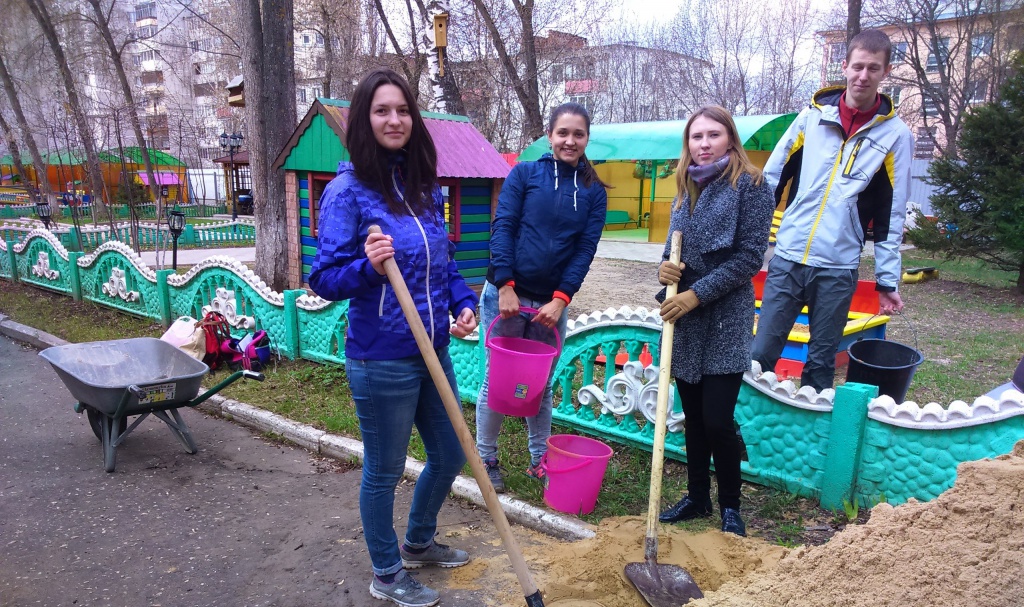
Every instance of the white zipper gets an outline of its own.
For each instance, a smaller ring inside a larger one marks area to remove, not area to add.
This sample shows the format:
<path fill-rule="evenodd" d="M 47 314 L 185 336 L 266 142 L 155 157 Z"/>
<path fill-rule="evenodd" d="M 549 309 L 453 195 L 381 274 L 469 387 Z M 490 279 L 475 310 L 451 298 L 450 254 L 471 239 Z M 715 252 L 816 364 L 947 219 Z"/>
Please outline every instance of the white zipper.
<path fill-rule="evenodd" d="M 431 343 L 434 344 L 435 323 L 433 313 L 433 309 L 430 284 L 431 266 L 431 260 L 429 244 L 424 228 L 399 189 L 395 175 L 392 170 L 392 179 L 395 191 L 399 198 L 405 205 L 420 231 L 425 246 L 427 261 L 426 286 L 426 296 L 428 312 L 430 323 L 430 335 Z"/>
<path fill-rule="evenodd" d="M 381 293 L 378 312 L 378 317 L 382 318 L 384 314 L 384 303 L 386 295 L 386 284 L 381 286 Z"/>

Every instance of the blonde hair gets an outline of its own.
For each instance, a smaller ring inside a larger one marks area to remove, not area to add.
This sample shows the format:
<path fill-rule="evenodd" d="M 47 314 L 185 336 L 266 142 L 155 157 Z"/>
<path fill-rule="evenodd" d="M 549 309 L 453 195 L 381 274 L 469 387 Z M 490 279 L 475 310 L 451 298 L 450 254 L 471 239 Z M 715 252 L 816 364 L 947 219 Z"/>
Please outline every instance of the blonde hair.
<path fill-rule="evenodd" d="M 691 126 L 696 118 L 703 116 L 724 126 L 728 134 L 730 146 L 728 153 L 731 159 L 722 174 L 730 181 L 731 187 L 736 188 L 740 177 L 744 174 L 750 174 L 756 184 L 760 184 L 763 178 L 762 173 L 750 160 L 742 146 L 737 128 L 731 114 L 723 107 L 716 105 L 706 105 L 695 111 L 687 121 L 683 136 L 681 154 L 676 179 L 678 192 L 674 208 L 678 209 L 681 204 L 685 194 L 698 191 L 696 183 L 690 178 L 688 169 L 692 163 L 688 142 Z"/>

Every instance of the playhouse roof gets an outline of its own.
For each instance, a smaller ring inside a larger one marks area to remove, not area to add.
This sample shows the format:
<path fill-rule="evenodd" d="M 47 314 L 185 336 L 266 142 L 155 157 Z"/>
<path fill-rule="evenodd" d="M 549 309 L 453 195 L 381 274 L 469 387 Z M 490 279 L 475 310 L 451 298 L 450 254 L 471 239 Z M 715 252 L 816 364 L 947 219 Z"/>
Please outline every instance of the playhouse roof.
<path fill-rule="evenodd" d="M 471 123 L 467 117 L 429 112 L 421 113 L 437 149 L 439 177 L 469 178 L 505 178 L 510 170 L 509 165 Z M 285 165 L 305 133 L 322 119 L 339 142 L 343 141 L 348 119 L 349 102 L 335 99 L 318 98 L 297 127 L 289 141 L 275 161 L 274 168 L 292 168 Z M 347 159 L 347 153 L 333 145 L 328 151 L 337 157 L 331 159 L 336 167 L 337 161 Z"/>
<path fill-rule="evenodd" d="M 680 157 L 683 133 L 685 129 L 686 120 L 607 124 L 596 124 L 591 127 L 590 139 L 585 156 L 594 161 L 670 160 Z M 776 115 L 742 116 L 734 117 L 745 150 L 756 150 L 771 151 L 798 114 L 792 113 Z M 518 158 L 519 161 L 535 160 L 548 150 L 547 137 L 543 137 L 526 148 Z"/>

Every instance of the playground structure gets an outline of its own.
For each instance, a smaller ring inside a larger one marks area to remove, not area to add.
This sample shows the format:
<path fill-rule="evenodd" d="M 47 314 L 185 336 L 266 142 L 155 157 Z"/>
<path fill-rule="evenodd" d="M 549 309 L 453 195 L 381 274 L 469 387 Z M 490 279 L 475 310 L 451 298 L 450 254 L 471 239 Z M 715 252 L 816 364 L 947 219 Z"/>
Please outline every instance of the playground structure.
<path fill-rule="evenodd" d="M 34 166 L 30 155 L 23 154 L 21 160 L 30 184 L 37 186 L 41 178 L 45 177 L 54 193 L 63 198 L 62 194 L 71 194 L 74 202 L 89 203 L 93 194 L 88 189 L 89 182 L 85 155 L 75 150 L 62 150 L 43 155 L 45 168 L 41 170 Z M 104 195 L 106 202 L 113 202 L 106 197 L 116 198 L 125 177 L 143 185 L 147 183 L 141 148 L 135 147 L 107 150 L 99 153 L 101 173 L 106 191 Z M 187 167 L 181 160 L 165 152 L 150 148 L 148 151 L 154 172 L 160 185 L 166 188 L 166 194 L 161 194 L 165 199 L 181 203 L 188 203 L 191 197 L 188 185 Z M 12 155 L 0 157 L 0 174 L 8 176 L 7 181 L 13 181 L 9 176 L 14 174 L 14 165 Z M 22 202 L 19 200 L 6 200 L 0 188 L 0 202 Z"/>
<path fill-rule="evenodd" d="M 437 164 L 438 180 L 444 197 L 446 220 L 450 240 L 456 244 L 455 258 L 459 270 L 468 284 L 476 288 L 482 288 L 489 262 L 489 245 L 491 220 L 501 186 L 511 167 L 465 116 L 422 112 L 424 122 L 435 143 L 438 156 Z M 338 163 L 350 158 L 343 144 L 349 109 L 347 101 L 319 98 L 313 104 L 276 160 L 273 168 L 285 170 L 287 224 L 288 228 L 289 284 L 296 287 L 306 283 L 316 251 L 319 201 L 325 187 L 336 174 Z"/>
<path fill-rule="evenodd" d="M 671 203 L 677 193 L 675 180 L 676 164 L 680 156 L 686 120 L 611 124 L 594 124 L 592 128 L 585 156 L 594 163 L 597 174 L 615 188 L 609 191 L 608 210 L 628 212 L 629 221 L 648 228 L 648 241 L 662 243 L 667 239 Z M 787 114 L 734 117 L 744 149 L 756 167 L 763 167 L 775 146 L 798 114 Z M 535 160 L 548 150 L 548 138 L 541 138 L 526 148 L 518 157 L 518 161 Z"/>

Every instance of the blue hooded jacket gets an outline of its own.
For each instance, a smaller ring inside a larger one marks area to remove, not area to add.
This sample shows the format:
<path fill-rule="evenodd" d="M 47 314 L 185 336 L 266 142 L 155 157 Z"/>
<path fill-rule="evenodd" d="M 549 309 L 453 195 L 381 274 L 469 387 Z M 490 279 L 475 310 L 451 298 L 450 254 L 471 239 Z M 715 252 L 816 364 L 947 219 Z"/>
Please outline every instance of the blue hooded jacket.
<path fill-rule="evenodd" d="M 350 300 L 345 348 L 346 356 L 358 360 L 391 360 L 420 355 L 413 334 L 387 278 L 374 270 L 364 251 L 369 225 L 378 225 L 384 234 L 392 236 L 396 262 L 411 293 L 422 321 L 435 349 L 449 345 L 449 312 L 456 316 L 464 309 L 475 309 L 478 299 L 457 270 L 454 258 L 454 244 L 449 239 L 444 223 L 444 211 L 440 188 L 435 186 L 432 192 L 436 213 L 432 218 L 392 214 L 381 194 L 359 180 L 351 163 L 340 162 L 337 175 L 327 186 L 320 200 L 318 250 L 309 278 L 309 285 L 317 295 L 332 301 Z M 397 157 L 392 167 L 393 184 L 400 197 L 404 188 L 400 178 L 401 159 Z"/>
<path fill-rule="evenodd" d="M 501 190 L 490 239 L 491 259 L 487 279 L 499 287 L 514 279 L 517 294 L 549 302 L 556 290 L 572 297 L 580 288 L 593 260 L 606 218 L 607 196 L 605 188 L 597 182 L 584 187 L 581 162 L 574 167 L 555 159 L 549 152 L 536 161 L 517 164 L 510 173 Z"/>

